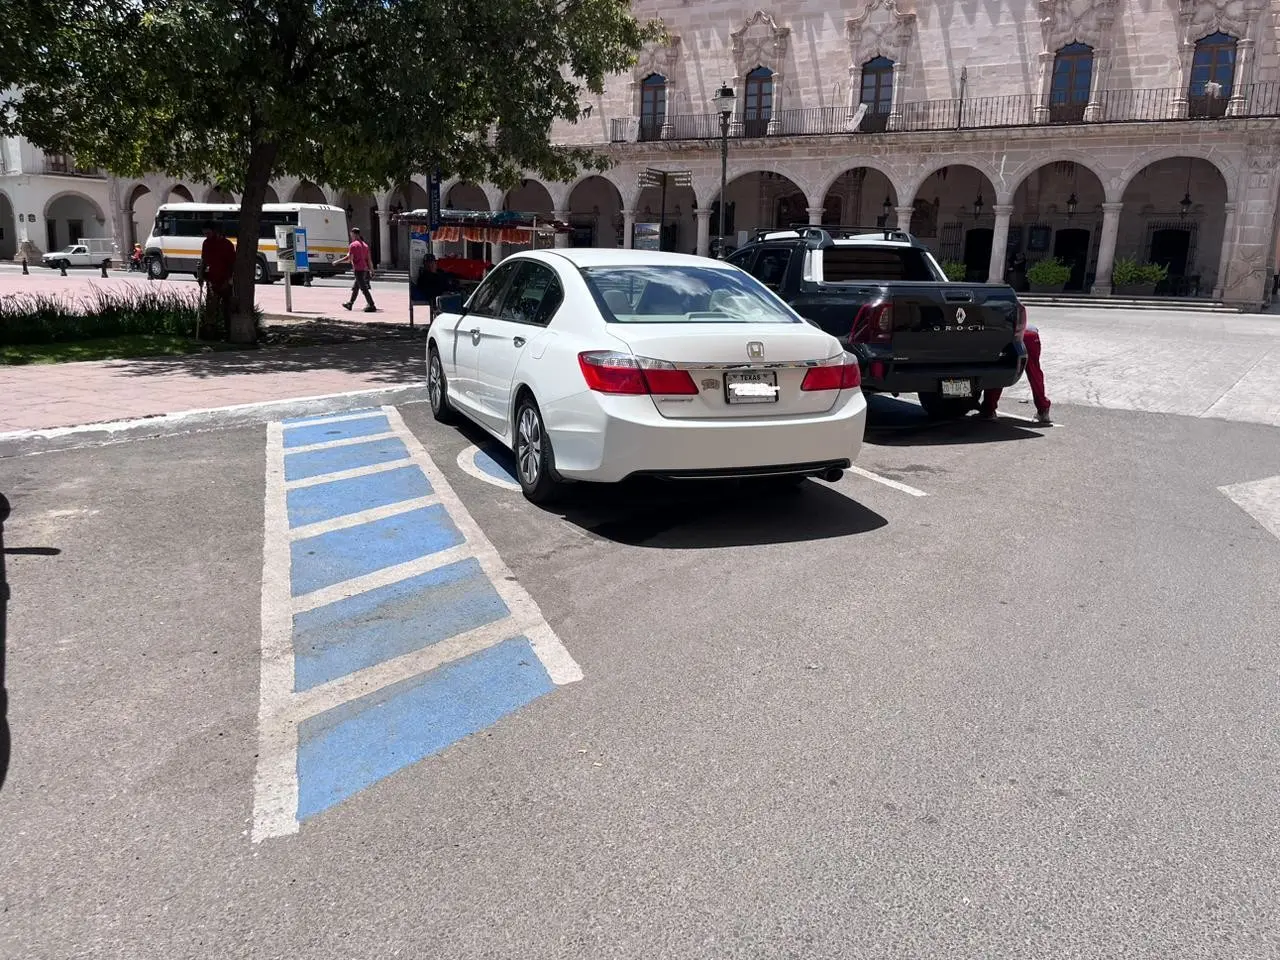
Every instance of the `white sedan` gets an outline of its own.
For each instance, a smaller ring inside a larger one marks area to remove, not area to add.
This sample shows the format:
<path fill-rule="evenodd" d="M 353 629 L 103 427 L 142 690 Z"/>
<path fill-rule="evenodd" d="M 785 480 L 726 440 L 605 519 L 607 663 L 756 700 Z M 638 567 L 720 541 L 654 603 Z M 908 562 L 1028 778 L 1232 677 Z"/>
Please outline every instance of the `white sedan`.
<path fill-rule="evenodd" d="M 465 303 L 446 297 L 430 328 L 427 351 L 429 397 L 435 419 L 447 423 L 464 414 L 514 452 L 520 486 L 532 502 L 552 500 L 565 481 L 617 482 L 639 474 L 669 478 L 780 477 L 837 479 L 859 453 L 866 412 L 857 362 L 835 338 L 806 322 L 752 276 L 723 262 L 683 254 L 581 248 L 520 252 L 499 264 Z"/>

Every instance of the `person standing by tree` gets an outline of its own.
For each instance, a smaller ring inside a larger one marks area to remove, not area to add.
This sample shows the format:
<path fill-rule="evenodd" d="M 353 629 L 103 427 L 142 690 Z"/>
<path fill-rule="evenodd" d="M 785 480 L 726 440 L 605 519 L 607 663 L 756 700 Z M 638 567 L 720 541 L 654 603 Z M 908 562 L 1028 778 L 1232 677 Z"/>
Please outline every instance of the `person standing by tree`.
<path fill-rule="evenodd" d="M 223 340 L 228 337 L 232 305 L 232 284 L 236 252 L 234 244 L 224 235 L 220 226 L 214 222 L 205 222 L 203 231 L 205 238 L 202 246 L 201 263 L 206 289 L 205 327 L 201 335 Z"/>
<path fill-rule="evenodd" d="M 351 227 L 350 232 L 351 240 L 347 254 L 336 262 L 341 263 L 350 262 L 353 268 L 354 280 L 349 299 L 343 303 L 344 309 L 351 311 L 357 297 L 362 293 L 367 304 L 363 312 L 370 313 L 377 311 L 371 293 L 370 285 L 372 266 L 369 246 L 362 238 L 359 227 Z"/>

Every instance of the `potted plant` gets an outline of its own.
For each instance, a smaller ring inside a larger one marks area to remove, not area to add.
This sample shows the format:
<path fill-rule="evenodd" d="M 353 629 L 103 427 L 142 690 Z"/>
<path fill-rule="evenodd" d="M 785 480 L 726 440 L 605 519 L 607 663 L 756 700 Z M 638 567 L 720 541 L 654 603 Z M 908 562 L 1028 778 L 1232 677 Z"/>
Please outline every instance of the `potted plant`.
<path fill-rule="evenodd" d="M 1112 272 L 1112 288 L 1114 293 L 1121 296 L 1142 297 L 1153 296 L 1159 284 L 1166 279 L 1168 271 L 1167 266 L 1161 264 L 1141 263 L 1132 258 L 1121 258 L 1115 261 Z"/>
<path fill-rule="evenodd" d="M 1071 274 L 1071 268 L 1057 257 L 1049 257 L 1036 262 L 1027 270 L 1027 278 L 1030 284 L 1032 293 L 1043 294 L 1054 294 L 1062 292 Z"/>
<path fill-rule="evenodd" d="M 964 282 L 967 276 L 968 270 L 967 264 L 963 262 L 951 260 L 946 260 L 941 265 L 944 273 L 948 280 L 952 282 Z"/>

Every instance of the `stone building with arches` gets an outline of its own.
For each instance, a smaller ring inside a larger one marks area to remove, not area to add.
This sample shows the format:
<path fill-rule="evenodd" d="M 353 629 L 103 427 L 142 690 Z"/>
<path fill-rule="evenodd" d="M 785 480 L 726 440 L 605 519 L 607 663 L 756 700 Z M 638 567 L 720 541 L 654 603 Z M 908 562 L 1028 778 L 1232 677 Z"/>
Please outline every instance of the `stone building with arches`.
<path fill-rule="evenodd" d="M 543 183 L 531 175 L 510 191 L 488 184 L 446 182 L 442 192 L 446 208 L 540 212 L 568 221 L 573 229 L 557 243 L 622 247 L 657 233 L 664 248 L 708 254 L 723 217 L 727 244 L 737 244 L 754 228 L 806 223 L 892 225 L 909 229 L 945 259 L 963 262 L 972 280 L 1007 278 L 1011 262 L 1056 256 L 1072 267 L 1068 290 L 1109 296 L 1117 258 L 1164 264 L 1169 274 L 1158 292 L 1257 307 L 1268 301 L 1277 270 L 1277 197 L 1280 156 L 1280 0 L 999 0 L 995 3 L 924 5 L 915 0 L 803 0 L 770 6 L 726 0 L 634 0 L 636 16 L 662 18 L 669 36 L 641 51 L 632 69 L 584 100 L 581 120 L 552 129 L 554 142 L 597 148 L 613 166 L 570 183 Z M 20 235 L 38 246 L 76 225 L 129 243 L 148 232 L 156 205 L 164 200 L 230 197 L 213 187 L 157 177 L 117 182 L 8 140 L 0 151 L 0 258 L 11 256 Z M 425 177 L 369 196 L 298 181 L 276 182 L 268 199 L 333 202 L 366 233 L 381 268 L 404 267 L 409 244 L 395 214 L 427 204 Z M 728 124 L 728 178 L 720 197 L 721 120 L 711 101 L 723 83 L 735 90 L 735 106 Z M 8 171 L 33 172 L 18 212 Z M 683 174 L 663 189 L 641 184 L 645 170 Z M 500 257 L 508 251 L 463 246 L 445 252 Z M 97 206 L 71 210 L 73 196 Z"/>

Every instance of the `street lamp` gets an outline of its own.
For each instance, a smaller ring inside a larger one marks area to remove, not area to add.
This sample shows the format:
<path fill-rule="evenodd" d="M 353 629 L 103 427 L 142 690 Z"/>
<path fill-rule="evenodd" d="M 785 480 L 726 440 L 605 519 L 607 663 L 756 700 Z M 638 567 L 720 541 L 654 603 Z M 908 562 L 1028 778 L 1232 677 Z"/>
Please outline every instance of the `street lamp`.
<path fill-rule="evenodd" d="M 725 83 L 717 92 L 712 101 L 720 117 L 721 131 L 721 185 L 719 201 L 719 253 L 723 257 L 724 252 L 727 176 L 728 142 L 731 121 L 734 110 L 736 98 L 733 89 Z"/>
<path fill-rule="evenodd" d="M 1078 203 L 1078 199 L 1076 194 L 1073 190 L 1066 202 L 1066 209 L 1068 218 L 1070 219 L 1074 217 L 1077 211 Z"/>
<path fill-rule="evenodd" d="M 974 219 L 976 220 L 981 217 L 984 206 L 984 201 L 981 192 L 979 191 L 973 205 L 973 211 Z"/>
<path fill-rule="evenodd" d="M 1185 194 L 1179 205 L 1180 211 L 1180 218 L 1185 219 L 1188 215 L 1193 205 L 1192 199 L 1188 190 Z"/>

